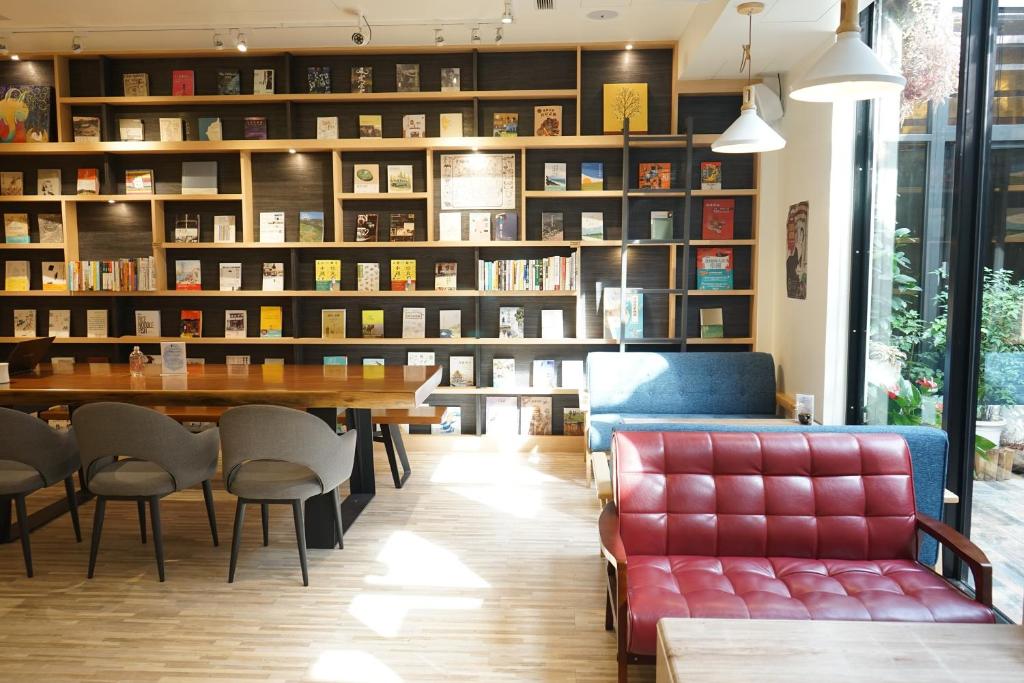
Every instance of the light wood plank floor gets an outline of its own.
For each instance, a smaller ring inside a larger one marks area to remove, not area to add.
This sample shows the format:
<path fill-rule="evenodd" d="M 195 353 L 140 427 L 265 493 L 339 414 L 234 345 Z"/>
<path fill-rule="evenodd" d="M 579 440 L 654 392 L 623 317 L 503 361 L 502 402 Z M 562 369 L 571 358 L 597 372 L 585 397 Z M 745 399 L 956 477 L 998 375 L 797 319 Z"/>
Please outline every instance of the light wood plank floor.
<path fill-rule="evenodd" d="M 302 588 L 289 509 L 272 507 L 271 547 L 261 546 L 258 509 L 250 506 L 235 585 L 226 582 L 234 498 L 218 489 L 217 507 L 222 546 L 212 547 L 199 490 L 171 496 L 161 505 L 168 568 L 166 584 L 158 583 L 151 544 L 140 545 L 134 503 L 109 503 L 96 579 L 85 580 L 93 503 L 83 509 L 84 542 L 76 545 L 66 515 L 32 535 L 36 578 L 26 579 L 18 543 L 0 546 L 0 671 L 1 681 L 374 681 L 614 681 L 614 637 L 604 630 L 603 571 L 597 552 L 596 503 L 593 491 L 586 487 L 579 455 L 412 454 L 414 472 L 403 491 L 392 488 L 383 453 L 378 455 L 378 496 L 346 536 L 344 550 L 310 550 L 310 587 Z M 60 486 L 29 498 L 34 508 L 63 492 Z M 636 669 L 632 680 L 653 681 L 653 670 Z"/>

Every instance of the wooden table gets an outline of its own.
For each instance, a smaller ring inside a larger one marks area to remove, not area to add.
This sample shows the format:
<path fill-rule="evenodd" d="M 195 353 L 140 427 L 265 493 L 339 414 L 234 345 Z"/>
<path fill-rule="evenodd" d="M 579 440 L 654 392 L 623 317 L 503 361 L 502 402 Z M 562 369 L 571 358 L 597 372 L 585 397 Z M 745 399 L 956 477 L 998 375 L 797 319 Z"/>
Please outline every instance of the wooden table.
<path fill-rule="evenodd" d="M 356 457 L 350 484 L 350 494 L 342 503 L 343 523 L 347 529 L 375 495 L 372 430 L 369 411 L 374 408 L 412 408 L 422 404 L 441 382 L 442 370 L 439 366 L 422 366 L 216 365 L 190 366 L 188 376 L 160 376 L 157 366 L 150 366 L 143 377 L 131 378 L 126 364 L 80 363 L 70 366 L 41 364 L 34 373 L 13 378 L 9 385 L 0 385 L 0 406 L 78 405 L 98 401 L 116 401 L 147 405 L 204 405 L 227 406 L 251 404 L 270 404 L 308 410 L 335 428 L 337 408 L 346 408 L 346 423 L 358 430 Z M 308 499 L 305 510 L 307 546 L 315 548 L 332 548 L 336 544 L 330 494 Z M 0 506 L 0 541 L 18 537 L 11 533 L 9 504 Z M 33 529 L 62 513 L 63 502 L 32 516 Z"/>
<path fill-rule="evenodd" d="M 802 682 L 840 681 L 846 683 L 896 681 L 903 683 L 977 682 L 1024 681 L 1024 626 L 997 625 L 872 622 L 750 620 L 715 619 L 662 619 L 658 624 L 657 683 Z"/>

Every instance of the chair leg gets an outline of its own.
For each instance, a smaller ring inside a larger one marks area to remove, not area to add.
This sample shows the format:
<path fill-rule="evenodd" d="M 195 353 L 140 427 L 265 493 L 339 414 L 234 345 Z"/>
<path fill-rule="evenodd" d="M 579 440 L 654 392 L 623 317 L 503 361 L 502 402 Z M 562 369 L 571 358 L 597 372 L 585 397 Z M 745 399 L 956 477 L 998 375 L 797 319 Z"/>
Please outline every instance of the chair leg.
<path fill-rule="evenodd" d="M 16 495 L 14 499 L 20 533 L 20 537 L 27 577 L 32 578 L 33 574 L 31 552 L 29 535 L 30 535 L 29 521 L 26 508 L 25 495 Z"/>
<path fill-rule="evenodd" d="M 159 496 L 154 496 L 149 499 L 151 520 L 156 559 L 158 568 L 159 579 L 162 583 L 165 579 L 164 555 L 163 551 L 162 536 L 159 508 Z"/>
<path fill-rule="evenodd" d="M 294 523 L 304 586 L 308 586 L 308 569 L 303 516 L 303 501 L 299 500 L 293 500 L 292 503 Z"/>
<path fill-rule="evenodd" d="M 68 476 L 64 481 L 69 510 L 76 539 L 76 542 L 81 543 L 82 539 L 79 515 L 78 510 L 77 495 L 75 489 L 73 476 Z"/>
<path fill-rule="evenodd" d="M 228 582 L 233 583 L 234 579 L 243 525 L 245 508 L 245 503 L 239 498 L 236 502 L 236 508 L 230 557 L 229 572 Z"/>
<path fill-rule="evenodd" d="M 334 514 L 334 519 L 338 540 L 338 547 L 342 549 L 344 548 L 343 536 L 344 530 L 340 507 L 341 502 L 338 488 L 332 489 L 332 503 Z"/>
<path fill-rule="evenodd" d="M 94 514 L 89 563 L 87 575 L 87 578 L 93 578 L 94 572 L 100 541 L 105 511 L 106 499 L 102 496 L 97 496 Z"/>
<path fill-rule="evenodd" d="M 147 527 L 146 520 L 145 501 L 142 499 L 137 500 L 137 505 L 139 524 L 141 540 L 142 544 L 146 544 L 147 540 Z"/>
<path fill-rule="evenodd" d="M 265 547 L 269 545 L 269 505 L 266 503 L 261 503 L 261 516 L 263 540 L 263 544 Z"/>
<path fill-rule="evenodd" d="M 214 547 L 219 546 L 219 541 L 211 482 L 208 480 L 202 482 L 202 486 L 204 497 Z"/>
<path fill-rule="evenodd" d="M 610 594 L 606 590 L 606 614 L 605 627 L 606 631 L 614 631 L 614 617 Z"/>

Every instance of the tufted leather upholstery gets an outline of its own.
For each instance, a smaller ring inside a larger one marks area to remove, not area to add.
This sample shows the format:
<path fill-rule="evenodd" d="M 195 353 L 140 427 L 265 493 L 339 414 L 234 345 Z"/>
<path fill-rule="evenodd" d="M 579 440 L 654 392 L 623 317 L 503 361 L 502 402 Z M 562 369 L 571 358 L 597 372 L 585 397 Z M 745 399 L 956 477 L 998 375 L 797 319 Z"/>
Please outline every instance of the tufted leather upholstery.
<path fill-rule="evenodd" d="M 896 434 L 798 433 L 617 432 L 614 438 L 619 531 L 628 559 L 628 652 L 654 655 L 656 643 L 655 624 L 662 617 L 813 619 L 968 622 L 993 622 L 992 611 L 962 595 L 930 570 L 916 562 L 916 514 L 909 452 L 905 441 Z"/>

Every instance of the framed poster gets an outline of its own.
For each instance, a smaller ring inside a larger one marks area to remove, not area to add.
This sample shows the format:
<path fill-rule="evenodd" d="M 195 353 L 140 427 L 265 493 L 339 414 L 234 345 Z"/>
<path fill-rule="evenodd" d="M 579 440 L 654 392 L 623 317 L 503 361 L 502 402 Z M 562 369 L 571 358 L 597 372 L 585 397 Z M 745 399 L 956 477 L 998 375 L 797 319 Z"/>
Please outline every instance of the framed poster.
<path fill-rule="evenodd" d="M 441 210 L 510 209 L 516 209 L 516 163 L 514 154 L 475 154 L 441 154 Z"/>
<path fill-rule="evenodd" d="M 603 132 L 607 134 L 622 134 L 624 119 L 629 118 L 630 133 L 648 133 L 648 87 L 647 83 L 606 83 L 603 87 Z"/>
<path fill-rule="evenodd" d="M 807 225 L 809 204 L 805 201 L 790 206 L 788 214 L 786 230 L 786 275 L 787 297 L 795 299 L 806 299 L 807 293 Z"/>
<path fill-rule="evenodd" d="M 50 131 L 50 117 L 51 87 L 28 85 L 24 86 L 0 85 L 0 143 L 48 142 Z"/>

